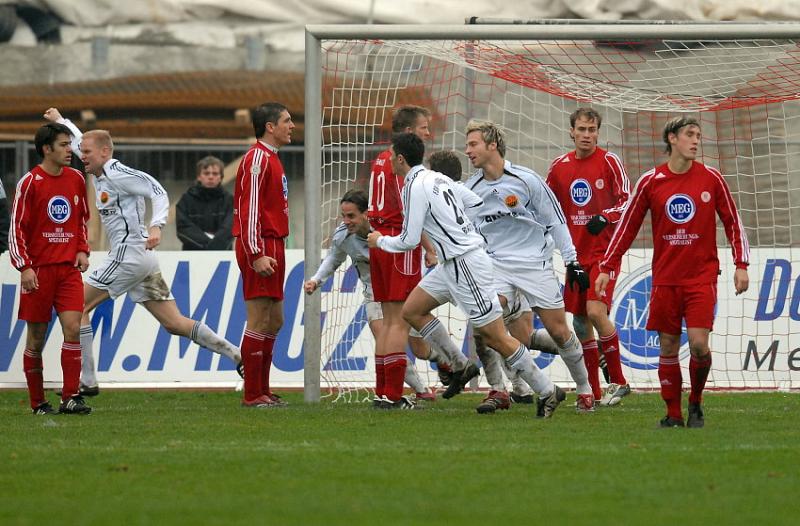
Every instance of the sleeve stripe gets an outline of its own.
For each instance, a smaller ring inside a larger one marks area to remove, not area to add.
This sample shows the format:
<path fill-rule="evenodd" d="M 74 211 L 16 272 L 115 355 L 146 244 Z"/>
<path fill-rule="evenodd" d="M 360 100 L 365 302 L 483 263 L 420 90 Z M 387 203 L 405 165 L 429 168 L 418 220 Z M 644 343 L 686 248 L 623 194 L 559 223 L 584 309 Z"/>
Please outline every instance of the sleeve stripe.
<path fill-rule="evenodd" d="M 741 261 L 749 264 L 749 244 L 739 214 L 723 176 L 719 171 L 711 167 L 703 165 L 713 175 L 718 185 L 722 187 L 725 198 L 725 205 L 733 221 L 732 230 L 732 234 L 738 238 L 740 246 L 737 246 L 737 243 L 731 242 L 734 255 L 734 261 Z"/>
<path fill-rule="evenodd" d="M 250 206 L 248 220 L 248 242 L 252 254 L 259 253 L 258 234 L 259 219 L 258 215 L 259 197 L 260 188 L 259 187 L 259 177 L 262 170 L 263 154 L 260 150 L 256 149 L 253 154 L 252 162 L 249 168 L 250 182 Z"/>
<path fill-rule="evenodd" d="M 642 175 L 636 184 L 633 197 L 630 201 L 630 205 L 625 210 L 614 233 L 607 249 L 602 259 L 601 266 L 606 266 L 612 255 L 616 253 L 618 245 L 625 236 L 626 232 L 630 227 L 629 213 L 636 201 L 641 198 L 642 193 L 652 179 L 655 174 L 655 168 Z M 619 254 L 620 258 L 623 255 Z"/>
<path fill-rule="evenodd" d="M 23 247 L 18 246 L 17 234 L 18 225 L 22 225 L 22 221 L 25 216 L 25 210 L 26 198 L 32 178 L 31 172 L 27 172 L 18 183 L 12 211 L 12 219 L 9 236 L 9 253 L 16 269 L 26 265 L 27 249 L 23 238 Z M 22 206 L 21 210 L 17 207 Z M 25 187 L 23 192 L 23 185 Z"/>
<path fill-rule="evenodd" d="M 625 200 L 617 206 L 607 209 L 608 212 L 617 212 L 622 213 L 627 207 L 630 201 L 630 183 L 622 162 L 620 158 L 615 154 L 611 152 L 607 152 L 605 156 L 606 161 L 613 174 L 618 187 L 621 188 L 625 196 Z"/>

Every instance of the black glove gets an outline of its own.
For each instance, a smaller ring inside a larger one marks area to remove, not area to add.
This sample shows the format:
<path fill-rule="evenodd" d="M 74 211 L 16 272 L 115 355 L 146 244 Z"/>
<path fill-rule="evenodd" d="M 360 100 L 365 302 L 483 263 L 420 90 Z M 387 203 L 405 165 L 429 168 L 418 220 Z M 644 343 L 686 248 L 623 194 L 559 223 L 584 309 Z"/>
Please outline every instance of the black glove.
<path fill-rule="evenodd" d="M 599 214 L 592 217 L 586 225 L 586 227 L 590 234 L 595 236 L 599 234 L 609 223 L 608 219 L 604 216 Z"/>
<path fill-rule="evenodd" d="M 574 290 L 573 285 L 577 284 L 579 292 L 584 292 L 589 288 L 590 284 L 588 275 L 577 261 L 566 264 L 566 277 L 567 285 L 572 292 Z"/>

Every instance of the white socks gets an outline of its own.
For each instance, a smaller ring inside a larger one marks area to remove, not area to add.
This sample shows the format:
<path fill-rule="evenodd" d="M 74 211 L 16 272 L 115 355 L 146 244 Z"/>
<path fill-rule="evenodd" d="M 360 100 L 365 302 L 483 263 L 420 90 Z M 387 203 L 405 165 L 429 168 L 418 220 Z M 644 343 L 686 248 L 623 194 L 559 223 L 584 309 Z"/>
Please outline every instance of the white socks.
<path fill-rule="evenodd" d="M 93 334 L 91 325 L 80 326 L 79 338 L 81 349 L 82 365 L 80 383 L 86 386 L 93 387 L 98 385 L 96 376 L 95 363 L 93 353 Z"/>
<path fill-rule="evenodd" d="M 515 353 L 506 359 L 507 365 L 512 369 L 519 372 L 520 375 L 538 395 L 546 397 L 552 394 L 554 387 L 553 383 L 538 367 L 533 361 L 532 357 L 528 349 L 522 343 Z"/>
<path fill-rule="evenodd" d="M 446 355 L 452 364 L 454 370 L 463 370 L 468 364 L 468 359 L 464 356 L 453 342 L 447 330 L 438 319 L 435 318 L 427 324 L 419 331 L 424 340 L 430 345 L 432 351 L 435 350 L 442 354 Z"/>
<path fill-rule="evenodd" d="M 427 392 L 427 388 L 424 384 L 416 370 L 412 361 L 408 358 L 404 378 L 404 382 L 416 393 L 422 393 Z"/>
<path fill-rule="evenodd" d="M 592 390 L 588 380 L 588 374 L 584 360 L 582 347 L 575 334 L 572 332 L 570 337 L 563 347 L 559 349 L 559 353 L 563 360 L 576 384 L 576 390 L 577 394 L 592 394 Z"/>
<path fill-rule="evenodd" d="M 497 391 L 504 391 L 506 390 L 502 367 L 502 360 L 500 354 L 484 345 L 476 345 L 476 352 L 480 361 L 482 363 L 487 382 L 490 384 L 492 390 Z"/>
<path fill-rule="evenodd" d="M 196 320 L 191 333 L 191 339 L 200 346 L 227 357 L 233 361 L 237 366 L 241 361 L 241 355 L 238 348 L 217 334 L 205 324 Z"/>
<path fill-rule="evenodd" d="M 546 329 L 535 329 L 532 334 L 529 348 L 550 354 L 560 354 L 559 348 Z"/>

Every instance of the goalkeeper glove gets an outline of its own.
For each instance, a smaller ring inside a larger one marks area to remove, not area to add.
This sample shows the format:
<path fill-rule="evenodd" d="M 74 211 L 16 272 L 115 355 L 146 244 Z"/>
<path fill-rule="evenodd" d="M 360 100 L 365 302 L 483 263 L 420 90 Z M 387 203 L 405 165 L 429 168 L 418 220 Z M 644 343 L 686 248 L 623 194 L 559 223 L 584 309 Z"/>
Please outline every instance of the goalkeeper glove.
<path fill-rule="evenodd" d="M 595 236 L 599 234 L 609 223 L 608 219 L 604 216 L 599 214 L 592 217 L 586 225 L 586 227 L 590 234 Z"/>
<path fill-rule="evenodd" d="M 579 292 L 584 292 L 589 288 L 590 284 L 588 275 L 582 267 L 576 260 L 566 265 L 566 277 L 567 285 L 572 292 L 574 290 L 573 286 L 577 284 Z"/>

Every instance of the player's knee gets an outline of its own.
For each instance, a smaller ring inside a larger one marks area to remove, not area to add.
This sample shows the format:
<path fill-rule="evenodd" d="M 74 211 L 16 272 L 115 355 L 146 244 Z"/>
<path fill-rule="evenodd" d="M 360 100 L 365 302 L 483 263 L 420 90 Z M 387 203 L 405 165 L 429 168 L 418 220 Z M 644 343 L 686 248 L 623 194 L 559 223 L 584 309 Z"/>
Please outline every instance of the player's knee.
<path fill-rule="evenodd" d="M 573 328 L 575 333 L 577 337 L 581 342 L 585 341 L 590 338 L 589 329 L 585 317 L 574 316 L 573 319 Z"/>
<path fill-rule="evenodd" d="M 690 341 L 689 346 L 691 354 L 695 356 L 703 356 L 710 352 L 710 349 L 706 341 Z"/>
<path fill-rule="evenodd" d="M 182 325 L 178 320 L 170 319 L 162 321 L 162 326 L 166 331 L 172 335 L 183 335 Z"/>

